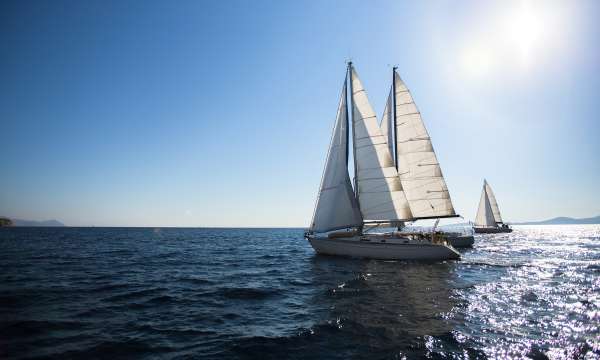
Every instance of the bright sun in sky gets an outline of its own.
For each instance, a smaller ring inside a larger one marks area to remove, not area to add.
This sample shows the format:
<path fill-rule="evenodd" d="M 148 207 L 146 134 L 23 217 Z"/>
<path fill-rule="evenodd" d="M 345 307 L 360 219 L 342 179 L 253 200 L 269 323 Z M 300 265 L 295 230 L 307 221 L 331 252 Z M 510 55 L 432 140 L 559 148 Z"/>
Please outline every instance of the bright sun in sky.
<path fill-rule="evenodd" d="M 503 2 L 503 7 L 487 16 L 483 16 L 475 28 L 480 30 L 475 33 L 470 34 L 462 51 L 460 61 L 465 73 L 474 77 L 482 77 L 494 74 L 507 66 L 516 67 L 521 70 L 528 71 L 549 56 L 550 50 L 556 49 L 561 40 L 559 30 L 565 25 L 560 23 L 561 8 L 560 10 L 554 2 L 534 2 L 525 0 L 520 2 Z"/>

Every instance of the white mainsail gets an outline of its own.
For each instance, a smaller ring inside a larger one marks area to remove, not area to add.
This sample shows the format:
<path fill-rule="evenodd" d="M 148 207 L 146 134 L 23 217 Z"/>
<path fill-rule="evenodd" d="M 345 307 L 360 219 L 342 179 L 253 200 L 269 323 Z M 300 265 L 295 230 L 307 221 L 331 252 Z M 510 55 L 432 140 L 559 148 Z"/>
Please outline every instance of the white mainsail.
<path fill-rule="evenodd" d="M 348 122 L 346 100 L 346 81 L 342 92 L 330 145 L 318 196 L 311 224 L 310 230 L 316 232 L 322 232 L 354 226 L 362 226 L 362 219 L 350 180 L 347 167 L 348 163 L 347 155 L 348 143 Z"/>
<path fill-rule="evenodd" d="M 372 221 L 407 220 L 413 217 L 391 156 L 386 139 L 378 125 L 376 116 L 369 102 L 363 86 L 354 68 L 350 64 L 353 113 L 353 133 L 357 193 L 361 213 L 365 221 Z"/>
<path fill-rule="evenodd" d="M 484 178 L 484 185 L 486 189 L 493 214 L 496 223 L 501 223 L 503 222 L 501 216 L 497 202 L 494 194 L 490 186 Z"/>
<path fill-rule="evenodd" d="M 392 86 L 395 90 L 396 126 L 396 151 L 399 176 L 414 218 L 424 218 L 452 216 L 456 215 L 440 166 L 433 148 L 431 140 L 420 113 L 407 87 L 394 69 L 394 82 Z M 392 137 L 394 113 L 383 118 L 382 129 L 388 139 Z"/>
<path fill-rule="evenodd" d="M 494 217 L 493 212 L 488 196 L 486 189 L 486 185 L 484 184 L 476 217 L 475 221 L 475 225 L 481 227 L 496 227 L 496 223 Z"/>

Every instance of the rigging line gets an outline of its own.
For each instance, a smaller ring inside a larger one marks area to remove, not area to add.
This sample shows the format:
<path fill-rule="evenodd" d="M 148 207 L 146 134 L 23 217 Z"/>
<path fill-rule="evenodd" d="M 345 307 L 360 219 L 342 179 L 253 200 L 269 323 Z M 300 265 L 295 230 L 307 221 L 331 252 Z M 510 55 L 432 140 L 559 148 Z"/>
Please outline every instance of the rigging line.
<path fill-rule="evenodd" d="M 400 143 L 406 143 L 412 141 L 417 141 L 430 140 L 430 137 L 424 137 L 422 138 L 412 138 L 399 142 Z"/>
<path fill-rule="evenodd" d="M 417 186 L 412 187 L 408 186 L 405 188 L 412 192 L 413 191 L 421 190 L 423 188 L 428 186 L 435 185 L 434 183 L 430 183 L 426 184 L 421 184 Z M 441 191 L 447 192 L 448 190 L 446 189 L 444 190 L 438 190 Z"/>
<path fill-rule="evenodd" d="M 353 147 L 353 154 L 354 176 L 354 194 L 357 204 L 359 212 L 360 210 L 359 191 L 357 177 L 357 171 L 358 171 L 356 155 L 357 155 L 356 148 L 356 141 L 353 140 L 356 135 L 356 129 L 354 116 L 354 112 L 355 111 L 351 111 L 352 119 L 352 135 L 353 139 L 352 143 Z M 347 77 L 350 94 L 349 98 L 350 100 L 350 108 L 353 110 L 355 106 L 354 101 L 353 80 L 352 73 L 353 71 L 352 62 L 349 62 L 346 75 Z M 347 116 L 350 117 L 350 112 L 347 112 Z"/>
<path fill-rule="evenodd" d="M 373 177 L 359 178 L 359 181 L 378 180 L 383 179 L 396 179 L 397 177 L 397 175 L 393 175 L 389 176 L 385 176 Z"/>
<path fill-rule="evenodd" d="M 431 185 L 425 185 L 421 186 L 411 187 L 406 187 L 406 190 L 408 190 L 408 192 L 413 194 L 418 192 L 419 193 L 423 193 L 423 191 L 427 191 L 427 190 L 422 188 L 426 187 Z M 437 192 L 447 192 L 447 190 L 440 190 Z"/>
<path fill-rule="evenodd" d="M 394 143 L 392 147 L 394 152 L 393 157 L 394 164 L 397 172 L 399 165 L 398 158 L 398 154 L 397 137 L 398 139 L 397 130 L 398 129 L 397 122 L 397 108 L 396 97 L 397 99 L 396 92 L 396 67 L 394 67 L 392 72 L 393 78 L 392 84 L 394 95 L 393 100 L 392 98 L 393 104 L 393 141 Z"/>
<path fill-rule="evenodd" d="M 413 115 L 420 114 L 420 111 L 415 111 L 417 112 L 412 112 L 403 114 L 399 114 L 398 116 L 402 116 Z"/>
<path fill-rule="evenodd" d="M 366 136 L 355 138 L 355 140 L 359 140 L 363 139 L 379 137 L 385 137 L 385 135 L 368 135 L 370 136 Z"/>
<path fill-rule="evenodd" d="M 365 119 L 376 118 L 376 115 L 372 115 L 374 116 L 361 117 L 358 119 L 357 119 L 353 121 L 358 121 L 362 120 L 364 121 Z"/>
<path fill-rule="evenodd" d="M 380 143 L 372 143 L 359 146 L 356 147 L 356 149 L 360 149 L 368 147 L 374 147 L 380 145 L 387 145 L 387 142 L 382 142 Z"/>
<path fill-rule="evenodd" d="M 440 180 L 443 180 L 443 176 L 439 175 L 434 175 L 430 176 L 416 176 L 410 179 L 405 179 L 409 181 L 414 180 L 431 180 L 431 183 L 426 183 L 428 184 L 432 184 Z"/>

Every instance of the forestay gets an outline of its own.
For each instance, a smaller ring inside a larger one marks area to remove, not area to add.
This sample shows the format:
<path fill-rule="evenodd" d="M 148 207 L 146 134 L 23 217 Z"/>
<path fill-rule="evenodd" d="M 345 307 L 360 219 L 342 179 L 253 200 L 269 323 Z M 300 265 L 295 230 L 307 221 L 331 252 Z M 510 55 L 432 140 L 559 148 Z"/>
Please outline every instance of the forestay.
<path fill-rule="evenodd" d="M 400 181 L 385 137 L 381 131 L 375 114 L 369 102 L 363 86 L 354 68 L 350 65 L 353 112 L 353 130 L 354 150 L 359 204 L 364 221 L 373 221 L 406 220 L 413 217 Z"/>
<path fill-rule="evenodd" d="M 419 111 L 408 89 L 398 74 L 394 70 L 396 119 L 396 151 L 399 176 L 413 216 L 416 218 L 453 216 L 455 213 L 445 181 L 430 138 Z M 385 128 L 388 139 L 393 128 L 393 114 L 388 117 L 388 123 Z"/>
<path fill-rule="evenodd" d="M 315 232 L 324 232 L 337 229 L 362 225 L 362 219 L 349 177 L 347 165 L 348 161 L 347 156 L 348 122 L 346 100 L 346 81 L 342 92 L 330 145 L 326 161 L 323 175 L 310 229 Z"/>
<path fill-rule="evenodd" d="M 495 227 L 496 224 L 493 213 L 488 196 L 486 190 L 486 185 L 484 184 L 476 217 L 475 222 L 475 226 L 486 227 Z"/>
<path fill-rule="evenodd" d="M 488 181 L 484 180 L 484 185 L 486 189 L 488 196 L 491 208 L 492 209 L 494 218 L 496 223 L 503 223 L 500 213 L 498 205 L 494 194 L 490 186 L 487 182 Z"/>

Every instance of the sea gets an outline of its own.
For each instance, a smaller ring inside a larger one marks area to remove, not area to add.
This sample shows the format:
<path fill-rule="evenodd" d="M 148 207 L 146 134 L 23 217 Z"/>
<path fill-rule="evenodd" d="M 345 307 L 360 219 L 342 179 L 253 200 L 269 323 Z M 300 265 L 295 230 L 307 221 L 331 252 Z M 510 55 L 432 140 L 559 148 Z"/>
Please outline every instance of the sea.
<path fill-rule="evenodd" d="M 365 260 L 316 255 L 300 229 L 150 228 L 0 228 L 0 359 L 373 359 L 491 359 L 502 358 L 561 359 L 600 359 L 600 225 L 572 225 L 564 226 L 516 226 L 512 234 L 477 235 L 473 249 L 461 250 L 462 261 L 420 262 Z"/>

